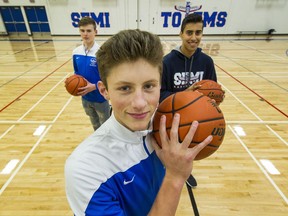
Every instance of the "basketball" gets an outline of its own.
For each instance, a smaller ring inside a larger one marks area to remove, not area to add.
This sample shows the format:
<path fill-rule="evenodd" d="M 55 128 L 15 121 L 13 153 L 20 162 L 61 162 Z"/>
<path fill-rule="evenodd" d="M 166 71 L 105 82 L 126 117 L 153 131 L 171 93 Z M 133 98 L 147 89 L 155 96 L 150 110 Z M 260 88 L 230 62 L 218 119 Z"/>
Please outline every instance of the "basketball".
<path fill-rule="evenodd" d="M 195 86 L 199 86 L 199 88 L 196 87 L 196 90 L 211 98 L 215 100 L 218 106 L 224 99 L 225 93 L 222 89 L 221 85 L 216 82 L 212 80 L 202 80 L 198 82 L 192 85 Z"/>
<path fill-rule="evenodd" d="M 193 147 L 197 145 L 210 135 L 214 136 L 211 143 L 207 145 L 204 149 L 202 149 L 196 157 L 195 160 L 200 160 L 205 158 L 217 151 L 224 139 L 226 123 L 225 122 L 224 116 L 218 105 L 212 100 L 208 97 L 197 91 L 181 91 L 183 92 L 178 92 L 168 97 L 160 103 L 155 113 L 153 121 L 153 131 L 152 133 L 156 140 L 159 146 L 161 147 L 161 142 L 159 133 L 160 117 L 165 114 L 166 118 L 166 130 L 169 137 L 172 124 L 173 117 L 175 113 L 180 113 L 180 121 L 178 130 L 179 142 L 182 142 L 188 132 L 191 125 L 194 120 L 197 120 L 199 123 L 197 130 L 189 147 Z"/>
<path fill-rule="evenodd" d="M 68 77 L 65 81 L 65 87 L 68 93 L 69 92 L 71 95 L 78 96 L 77 94 L 78 92 L 78 88 L 79 88 L 83 87 L 87 85 L 87 81 L 81 76 L 76 74 L 71 75 L 73 76 Z"/>

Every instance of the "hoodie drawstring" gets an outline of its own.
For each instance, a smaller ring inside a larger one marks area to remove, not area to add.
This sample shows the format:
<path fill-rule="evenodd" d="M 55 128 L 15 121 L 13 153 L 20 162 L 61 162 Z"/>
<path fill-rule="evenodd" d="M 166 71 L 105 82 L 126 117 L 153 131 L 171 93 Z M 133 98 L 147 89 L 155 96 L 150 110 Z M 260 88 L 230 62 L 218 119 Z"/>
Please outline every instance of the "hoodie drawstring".
<path fill-rule="evenodd" d="M 192 56 L 191 58 L 188 74 L 188 80 L 186 75 L 185 77 L 186 77 L 187 84 L 189 88 L 190 85 L 191 74 L 193 62 L 194 58 L 194 56 Z M 187 60 L 185 56 L 184 59 L 185 57 L 185 72 L 187 72 L 186 67 Z"/>

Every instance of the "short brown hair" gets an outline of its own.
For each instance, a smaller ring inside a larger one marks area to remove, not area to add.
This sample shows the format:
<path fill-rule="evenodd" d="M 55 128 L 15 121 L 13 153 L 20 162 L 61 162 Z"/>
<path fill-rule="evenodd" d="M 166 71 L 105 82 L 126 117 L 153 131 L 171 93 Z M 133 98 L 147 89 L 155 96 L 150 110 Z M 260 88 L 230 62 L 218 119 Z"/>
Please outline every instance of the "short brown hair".
<path fill-rule="evenodd" d="M 134 62 L 141 58 L 142 58 L 152 65 L 159 68 L 160 78 L 162 74 L 162 66 L 163 50 L 161 42 L 158 36 L 148 32 L 135 29 L 137 30 L 123 30 L 118 33 L 107 40 L 100 48 L 97 52 L 96 55 L 100 77 L 102 81 L 108 90 L 107 82 L 107 78 L 112 68 L 116 66 L 125 62 Z"/>
<path fill-rule="evenodd" d="M 90 24 L 93 25 L 95 31 L 96 29 L 96 24 L 95 20 L 90 17 L 86 16 L 82 18 L 79 22 L 78 27 L 90 25 Z"/>

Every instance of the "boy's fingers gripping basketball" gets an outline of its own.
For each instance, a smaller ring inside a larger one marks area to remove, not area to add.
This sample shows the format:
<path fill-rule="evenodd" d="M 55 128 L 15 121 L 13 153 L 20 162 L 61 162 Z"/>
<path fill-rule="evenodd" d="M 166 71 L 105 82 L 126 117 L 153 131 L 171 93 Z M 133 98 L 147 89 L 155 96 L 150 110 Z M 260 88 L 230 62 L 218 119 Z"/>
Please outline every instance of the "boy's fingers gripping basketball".
<path fill-rule="evenodd" d="M 156 152 L 160 150 L 161 148 L 157 143 L 157 142 L 153 136 L 151 139 L 151 142 L 153 147 L 156 151 Z"/>
<path fill-rule="evenodd" d="M 195 154 L 195 158 L 201 150 L 202 150 L 212 141 L 213 137 L 212 135 L 209 135 L 204 141 L 197 145 L 193 147 L 194 152 Z"/>
<path fill-rule="evenodd" d="M 180 119 L 180 114 L 176 113 L 173 118 L 172 126 L 170 132 L 170 136 L 171 142 L 176 143 L 180 142 L 178 140 L 178 131 Z"/>
<path fill-rule="evenodd" d="M 161 143 L 166 143 L 168 140 L 168 136 L 166 130 L 166 116 L 164 115 L 162 115 L 160 119 L 160 124 L 159 131 Z"/>
<path fill-rule="evenodd" d="M 199 124 L 197 121 L 193 121 L 187 134 L 184 139 L 182 144 L 188 147 L 189 147 L 189 146 L 191 143 L 194 135 L 196 131 Z"/>
<path fill-rule="evenodd" d="M 200 92 L 206 96 L 210 97 L 210 98 L 215 100 L 218 105 L 223 102 L 223 101 L 225 97 L 225 92 L 222 88 L 221 85 L 216 82 L 212 80 L 202 80 L 198 82 L 193 84 L 191 87 L 193 90 L 194 91 L 196 90 Z"/>
<path fill-rule="evenodd" d="M 83 77 L 79 75 L 73 74 L 65 80 L 65 87 L 68 93 L 75 96 L 79 96 L 78 91 L 79 93 L 79 88 L 84 87 L 87 85 L 87 81 Z"/>

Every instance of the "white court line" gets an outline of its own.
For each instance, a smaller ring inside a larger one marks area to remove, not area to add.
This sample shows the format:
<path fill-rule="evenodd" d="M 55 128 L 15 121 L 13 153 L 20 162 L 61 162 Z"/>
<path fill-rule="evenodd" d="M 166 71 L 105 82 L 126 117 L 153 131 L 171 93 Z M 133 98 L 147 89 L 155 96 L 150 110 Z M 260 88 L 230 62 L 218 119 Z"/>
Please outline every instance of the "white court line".
<path fill-rule="evenodd" d="M 41 135 L 37 141 L 30 150 L 27 154 L 14 171 L 9 178 L 5 183 L 0 190 L 0 197 L 4 191 L 8 186 L 11 182 L 22 167 L 29 158 L 34 151 L 38 146 L 42 140 L 45 136 L 52 126 L 52 124 L 50 124 L 46 129 L 42 135 Z M 53 121 L 54 122 L 57 120 L 64 110 L 69 104 L 73 98 L 73 96 L 72 95 L 69 99 L 56 116 Z"/>
<path fill-rule="evenodd" d="M 257 72 L 256 73 L 258 74 L 251 74 L 250 72 L 250 75 L 233 75 L 233 77 L 238 78 L 259 78 L 259 74 L 260 75 L 265 78 L 288 78 L 288 74 L 278 75 L 267 75 Z M 39 73 L 39 75 L 22 75 L 21 77 L 17 77 L 17 75 L 0 75 L 1 78 L 12 79 L 16 77 L 18 80 L 21 79 L 30 79 L 43 78 L 43 74 Z M 64 77 L 59 75 L 60 76 L 51 76 L 50 79 L 58 79 Z M 217 75 L 217 77 L 227 77 L 227 75 Z M 273 73 L 275 72 L 270 72 Z M 69 72 L 68 74 L 70 74 Z"/>
<path fill-rule="evenodd" d="M 288 142 L 287 142 L 278 134 L 271 128 L 267 125 L 265 126 L 277 137 L 285 144 L 287 145 L 285 146 L 288 146 Z"/>
<path fill-rule="evenodd" d="M 257 119 L 261 122 L 263 122 L 261 118 L 259 117 L 247 106 L 234 94 L 225 86 L 223 84 L 223 83 L 218 82 L 220 83 L 222 87 L 224 87 L 225 91 L 230 93 L 239 103 L 243 106 Z"/>
<path fill-rule="evenodd" d="M 241 121 L 235 120 L 231 120 L 233 121 L 225 121 L 227 125 L 228 124 L 288 124 L 288 121 L 244 121 L 246 120 Z M 3 124 L 37 124 L 52 124 L 55 122 L 51 121 L 37 121 L 39 120 L 34 121 L 30 121 L 6 120 L 0 120 L 0 125 Z"/>
<path fill-rule="evenodd" d="M 8 133 L 16 126 L 14 125 L 10 126 L 0 137 L 0 140 Z"/>
<path fill-rule="evenodd" d="M 288 124 L 288 121 L 248 121 L 242 120 L 244 121 L 226 121 L 227 124 Z M 1 121 L 0 123 L 1 125 Z"/>
<path fill-rule="evenodd" d="M 63 83 L 63 82 L 68 75 L 67 75 L 57 83 L 44 95 L 28 110 L 24 115 L 23 113 L 23 116 L 19 119 L 16 121 L 21 121 L 24 117 L 30 113 L 30 111 L 31 111 L 42 101 L 57 87 L 59 87 L 57 86 L 61 83 Z"/>
<path fill-rule="evenodd" d="M 224 86 L 225 91 L 230 93 L 239 103 L 243 106 L 254 116 L 255 116 L 255 118 L 259 120 L 259 123 L 264 124 L 271 132 L 283 142 L 286 146 L 288 145 L 286 141 L 269 126 L 270 125 L 265 124 L 265 123 L 265 121 L 264 121 L 256 114 L 246 105 L 234 94 L 226 87 L 221 83 L 219 82 L 220 83 L 223 88 Z"/>
<path fill-rule="evenodd" d="M 44 73 L 39 73 L 39 75 L 38 76 L 34 75 L 28 75 L 30 76 L 26 75 L 22 75 L 21 77 L 17 77 L 15 74 L 15 76 L 9 75 L 0 75 L 1 78 L 14 78 L 16 77 L 18 79 L 25 79 L 29 78 L 30 79 L 43 78 L 43 75 L 47 75 Z M 59 76 L 61 75 L 57 76 L 52 76 L 48 77 L 51 79 L 51 78 L 53 79 L 54 78 L 56 79 L 63 78 L 63 76 Z"/>
<path fill-rule="evenodd" d="M 234 131 L 230 125 L 228 125 L 228 127 L 244 148 L 248 153 L 250 156 L 258 166 L 260 169 L 268 179 L 273 186 L 280 195 L 284 200 L 286 203 L 287 204 L 288 204 L 288 200 L 287 198 L 279 188 L 273 180 L 268 174 L 266 171 L 257 160 L 254 155 L 253 155 L 245 144 L 240 138 Z M 253 115 L 259 120 L 259 123 L 266 123 L 258 116 L 247 106 L 234 94 L 227 88 L 221 83 L 221 85 L 226 89 L 224 90 L 228 92 L 243 106 Z M 287 145 L 287 142 L 278 134 L 270 127 L 266 124 L 264 125 L 278 138 L 285 144 Z"/>
<path fill-rule="evenodd" d="M 271 52 L 267 52 L 262 49 L 260 49 L 247 45 L 245 45 L 235 41 L 232 42 L 234 43 L 241 46 L 254 50 L 267 55 L 270 56 L 272 56 L 282 60 L 288 60 L 286 59 L 288 58 L 284 57 L 274 54 L 269 53 Z"/>
<path fill-rule="evenodd" d="M 0 124 L 45 124 L 43 125 L 47 124 L 51 124 L 54 122 L 52 121 L 21 121 L 15 120 L 17 121 L 7 120 L 2 120 L 1 122 L 0 120 Z"/>
<path fill-rule="evenodd" d="M 2 187 L 0 191 L 0 196 L 10 183 L 13 179 L 20 169 L 28 159 L 45 135 L 50 129 L 52 125 L 51 123 L 44 132 L 39 138 L 37 142 L 34 144 L 32 148 L 24 158 L 7 181 L 5 183 Z M 65 80 L 64 79 L 68 76 L 67 74 L 64 78 L 57 83 L 43 96 L 24 114 L 15 122 L 19 122 L 32 110 L 53 90 L 61 83 Z M 11 126 L 0 136 L 0 140 L 1 139 L 10 131 L 15 127 L 15 124 Z M 70 98 L 61 110 L 60 112 L 64 112 L 63 111 L 67 106 L 73 98 L 73 96 L 70 97 Z M 56 120 L 60 115 L 62 113 L 58 113 L 58 114 L 54 119 L 52 122 L 52 123 L 56 121 Z"/>
<path fill-rule="evenodd" d="M 71 101 L 71 100 L 75 97 L 71 95 L 69 99 L 66 103 L 58 113 L 55 117 L 52 122 L 53 122 L 53 125 L 55 123 L 58 118 L 59 118 L 62 113 L 66 108 Z"/>
<path fill-rule="evenodd" d="M 64 80 L 64 78 L 65 80 L 68 75 L 68 73 L 66 76 L 57 83 L 44 95 L 34 104 L 31 108 L 18 119 L 15 123 L 16 124 L 22 120 L 25 116 L 29 114 L 29 112 L 35 108 L 40 102 L 46 98 L 48 94 L 54 90 L 61 82 L 62 84 Z M 0 139 L 3 139 L 1 138 L 5 136 L 3 135 L 5 135 L 15 127 L 15 125 L 13 125 L 7 129 L 0 137 Z"/>
<path fill-rule="evenodd" d="M 0 174 L 5 175 L 7 175 L 11 173 L 12 171 L 17 165 L 19 161 L 18 159 L 13 159 L 9 161 L 0 173 Z"/>
<path fill-rule="evenodd" d="M 267 75 L 272 75 L 270 76 L 278 74 L 276 75 L 282 75 L 286 77 L 287 76 L 288 76 L 287 72 L 283 71 L 274 71 L 266 72 L 260 71 L 262 72 L 255 71 L 258 73 L 256 74 Z M 240 71 L 242 72 L 237 71 L 233 71 L 233 72 L 237 72 L 241 73 L 241 75 L 238 76 L 241 76 L 242 74 L 246 75 L 248 75 L 252 73 L 253 72 L 248 72 Z M 229 60 L 232 58 L 224 57 Z"/>
<path fill-rule="evenodd" d="M 14 171 L 9 178 L 5 183 L 0 190 L 0 197 L 4 191 L 8 186 L 11 182 L 18 172 L 22 167 L 27 160 L 28 160 L 30 156 L 34 151 L 39 144 L 42 140 L 46 134 L 50 129 L 52 126 L 53 125 L 49 125 L 42 135 L 40 137 L 36 143 L 35 143 L 31 149 L 20 163 Z"/>
<path fill-rule="evenodd" d="M 237 134 L 230 125 L 228 127 L 232 132 L 237 139 L 241 144 L 245 150 L 246 150 L 249 155 L 254 161 L 266 177 L 270 182 L 272 185 L 280 195 L 286 203 L 287 204 L 288 204 L 288 200 L 287 198 L 277 185 L 269 175 L 267 172 L 261 165 L 256 158 L 251 152 L 246 145 Z"/>
<path fill-rule="evenodd" d="M 265 78 L 284 78 L 288 77 L 288 73 L 286 76 L 281 75 L 283 76 L 278 75 L 280 76 L 270 75 L 264 75 L 257 72 L 256 71 L 257 75 L 255 74 L 245 75 L 247 76 L 243 75 L 233 75 L 233 77 L 238 78 L 259 78 L 259 74 L 260 75 Z M 217 74 L 217 77 L 227 77 L 227 75 L 220 75 L 218 76 Z"/>

